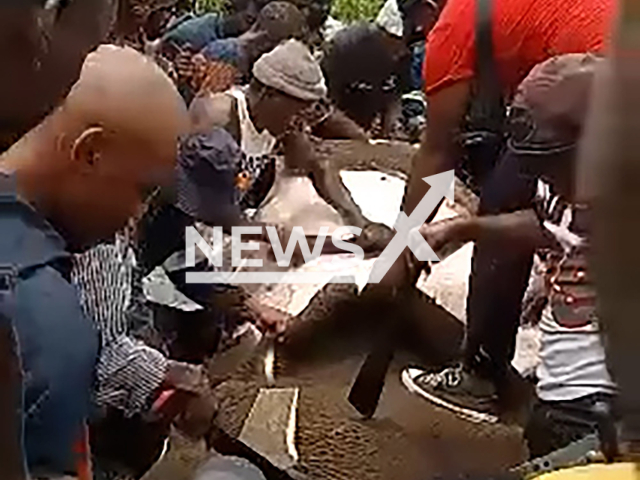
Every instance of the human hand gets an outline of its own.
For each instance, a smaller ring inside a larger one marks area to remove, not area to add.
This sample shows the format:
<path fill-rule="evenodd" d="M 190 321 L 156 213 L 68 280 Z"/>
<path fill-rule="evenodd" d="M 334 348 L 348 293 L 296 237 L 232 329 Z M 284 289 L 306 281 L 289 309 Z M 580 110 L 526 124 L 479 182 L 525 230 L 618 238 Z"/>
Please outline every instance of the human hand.
<path fill-rule="evenodd" d="M 176 72 L 179 78 L 195 84 L 200 83 L 206 71 L 207 61 L 205 57 L 201 54 L 188 49 L 184 49 L 177 54 L 174 63 Z"/>
<path fill-rule="evenodd" d="M 210 391 L 209 382 L 203 367 L 175 361 L 169 360 L 166 374 L 163 382 L 148 414 L 148 421 L 159 422 L 167 427 L 178 418 L 183 416 L 192 402 L 200 397 L 207 396 Z"/>
<path fill-rule="evenodd" d="M 419 232 L 436 254 L 444 248 L 448 244 L 457 240 L 458 227 L 459 225 L 457 219 L 447 219 L 438 222 L 426 223 L 419 227 Z"/>
<path fill-rule="evenodd" d="M 283 335 L 291 321 L 291 315 L 281 310 L 262 304 L 254 304 L 253 308 L 255 315 L 256 326 L 264 333 L 268 333 L 277 336 Z"/>
<path fill-rule="evenodd" d="M 210 392 L 204 393 L 192 397 L 186 402 L 185 406 L 175 420 L 173 424 L 180 432 L 189 437 L 196 440 L 206 438 L 211 431 L 214 419 L 216 418 L 219 407 L 217 400 Z"/>
<path fill-rule="evenodd" d="M 163 385 L 164 389 L 172 389 L 196 395 L 204 391 L 208 391 L 209 387 L 208 379 L 205 371 L 202 366 L 189 364 L 172 360 L 168 360 L 168 368 Z"/>
<path fill-rule="evenodd" d="M 190 78 L 194 75 L 194 70 L 193 57 L 196 54 L 189 49 L 181 49 L 175 56 L 174 64 L 176 72 L 180 78 Z"/>
<path fill-rule="evenodd" d="M 384 224 L 371 222 L 364 227 L 360 235 L 354 243 L 359 246 L 366 252 L 378 252 L 384 250 L 394 236 L 394 231 Z"/>
<path fill-rule="evenodd" d="M 204 437 L 209 431 L 218 409 L 217 403 L 211 394 L 211 390 L 207 375 L 203 367 L 170 360 L 168 369 L 164 384 L 164 390 L 154 404 L 154 413 L 159 416 L 162 421 L 174 424 L 181 432 L 190 437 L 196 439 Z"/>

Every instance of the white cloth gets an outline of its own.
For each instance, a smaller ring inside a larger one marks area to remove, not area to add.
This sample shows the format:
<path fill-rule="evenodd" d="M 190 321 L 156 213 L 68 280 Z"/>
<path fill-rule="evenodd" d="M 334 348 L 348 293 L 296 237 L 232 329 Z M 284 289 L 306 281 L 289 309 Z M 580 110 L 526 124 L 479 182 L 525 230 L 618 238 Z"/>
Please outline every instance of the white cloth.
<path fill-rule="evenodd" d="M 540 325 L 541 335 L 540 363 L 538 370 L 537 394 L 543 401 L 567 401 L 598 393 L 615 393 L 616 388 L 606 367 L 605 356 L 595 305 L 596 297 L 595 287 L 589 276 L 587 257 L 589 244 L 588 237 L 590 227 L 588 211 L 571 204 L 554 192 L 552 187 L 540 180 L 535 201 L 537 213 L 544 227 L 557 241 L 561 247 L 561 252 L 548 251 L 549 287 L 549 304 L 543 313 Z"/>
<path fill-rule="evenodd" d="M 387 0 L 381 9 L 376 19 L 376 25 L 390 34 L 397 37 L 402 37 L 404 30 L 403 19 L 397 4 L 397 0 Z"/>
<path fill-rule="evenodd" d="M 344 225 L 344 221 L 338 212 L 325 201 L 317 192 L 310 178 L 305 174 L 285 170 L 281 162 L 278 162 L 276 177 L 273 186 L 258 210 L 254 218 L 255 220 L 269 224 L 277 224 L 291 228 L 297 226 L 303 227 L 305 233 L 311 235 L 319 233 L 321 227 L 329 227 L 329 235 L 338 227 Z"/>
<path fill-rule="evenodd" d="M 323 32 L 324 40 L 327 42 L 331 41 L 338 32 L 346 27 L 344 23 L 336 19 L 331 16 L 329 16 L 326 21 L 323 28 Z"/>
<path fill-rule="evenodd" d="M 238 115 L 240 130 L 240 146 L 243 153 L 249 157 L 259 157 L 271 154 L 277 141 L 266 129 L 259 133 L 252 121 L 249 113 L 244 89 L 235 87 L 226 93 L 236 99 L 237 103 Z"/>
<path fill-rule="evenodd" d="M 538 397 L 545 401 L 567 401 L 577 399 L 595 393 L 615 393 L 616 388 L 607 370 L 605 360 L 605 353 L 597 322 L 576 328 L 566 328 L 557 323 L 554 317 L 550 305 L 543 312 L 540 328 L 542 333 L 540 343 L 541 347 L 540 353 L 541 361 L 537 373 L 539 380 L 537 386 Z"/>

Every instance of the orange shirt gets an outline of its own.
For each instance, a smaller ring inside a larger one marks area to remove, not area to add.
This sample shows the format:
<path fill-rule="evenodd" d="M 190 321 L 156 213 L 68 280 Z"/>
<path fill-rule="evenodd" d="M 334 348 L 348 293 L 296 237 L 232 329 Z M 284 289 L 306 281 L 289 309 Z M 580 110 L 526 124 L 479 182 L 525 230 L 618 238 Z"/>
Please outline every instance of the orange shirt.
<path fill-rule="evenodd" d="M 510 95 L 535 65 L 553 56 L 568 53 L 598 52 L 603 50 L 609 39 L 609 33 L 614 26 L 617 0 L 493 0 L 492 27 L 494 55 L 505 93 Z M 473 79 L 475 67 L 475 28 L 476 0 L 448 0 L 437 23 L 427 37 L 426 55 L 424 65 L 425 89 L 427 95 L 431 95 L 459 81 Z"/>

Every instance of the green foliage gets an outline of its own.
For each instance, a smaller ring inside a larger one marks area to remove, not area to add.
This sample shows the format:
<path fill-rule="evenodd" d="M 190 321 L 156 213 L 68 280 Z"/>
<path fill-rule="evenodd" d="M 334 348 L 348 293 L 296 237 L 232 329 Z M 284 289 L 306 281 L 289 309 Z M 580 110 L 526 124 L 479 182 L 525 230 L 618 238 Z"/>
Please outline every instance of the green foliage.
<path fill-rule="evenodd" d="M 220 12 L 224 12 L 227 7 L 228 0 L 196 0 L 196 9 L 197 13 Z"/>
<path fill-rule="evenodd" d="M 339 20 L 347 23 L 359 20 L 373 20 L 377 15 L 385 0 L 333 0 L 332 11 L 332 16 Z"/>
<path fill-rule="evenodd" d="M 376 16 L 383 4 L 385 0 L 333 0 L 332 5 L 332 16 L 339 20 L 347 23 L 359 20 L 373 20 Z M 224 11 L 228 0 L 196 0 L 196 9 L 199 13 Z"/>

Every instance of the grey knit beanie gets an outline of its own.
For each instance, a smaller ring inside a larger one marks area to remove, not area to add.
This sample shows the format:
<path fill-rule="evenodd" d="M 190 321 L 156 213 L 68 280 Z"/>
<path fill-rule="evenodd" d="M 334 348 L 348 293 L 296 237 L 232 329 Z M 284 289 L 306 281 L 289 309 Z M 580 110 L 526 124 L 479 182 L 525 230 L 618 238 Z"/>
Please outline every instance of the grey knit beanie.
<path fill-rule="evenodd" d="M 327 90 L 322 70 L 307 47 L 300 41 L 293 39 L 282 43 L 270 52 L 264 55 L 254 64 L 253 71 L 254 77 L 263 84 L 299 99 L 307 101 L 316 101 L 326 96 Z"/>

